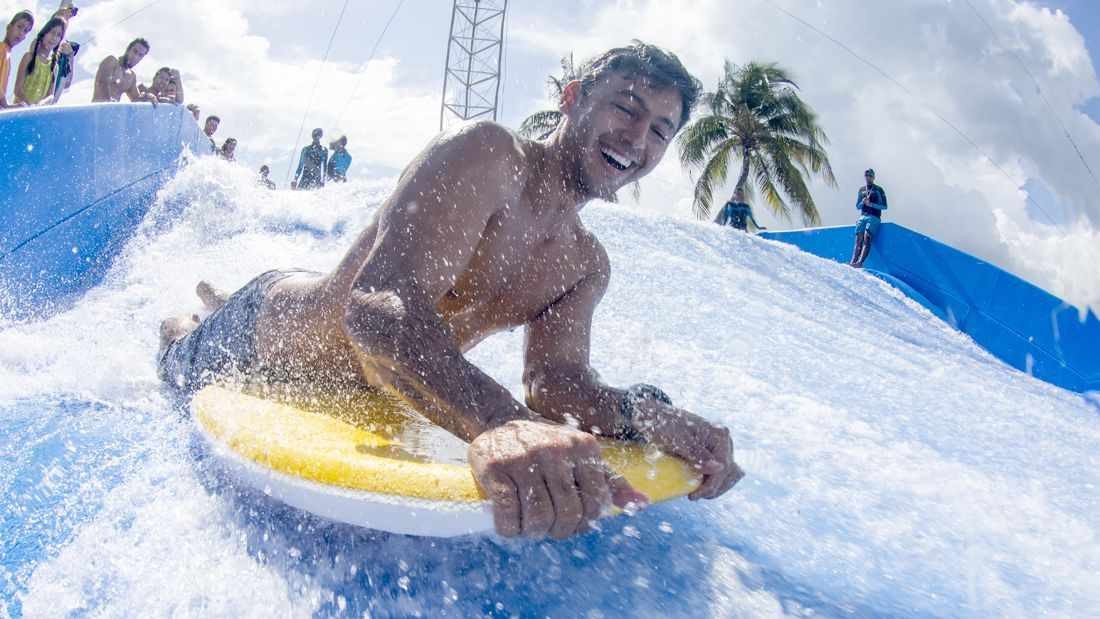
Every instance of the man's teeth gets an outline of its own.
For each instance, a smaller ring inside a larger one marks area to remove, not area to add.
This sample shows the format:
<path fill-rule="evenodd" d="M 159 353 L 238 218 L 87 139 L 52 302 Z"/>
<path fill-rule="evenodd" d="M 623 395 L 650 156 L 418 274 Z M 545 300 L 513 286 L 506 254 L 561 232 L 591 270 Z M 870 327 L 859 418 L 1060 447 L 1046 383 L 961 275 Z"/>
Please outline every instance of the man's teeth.
<path fill-rule="evenodd" d="M 612 151 L 605 149 L 601 149 L 602 153 L 623 168 L 628 168 L 633 165 L 634 162 Z"/>

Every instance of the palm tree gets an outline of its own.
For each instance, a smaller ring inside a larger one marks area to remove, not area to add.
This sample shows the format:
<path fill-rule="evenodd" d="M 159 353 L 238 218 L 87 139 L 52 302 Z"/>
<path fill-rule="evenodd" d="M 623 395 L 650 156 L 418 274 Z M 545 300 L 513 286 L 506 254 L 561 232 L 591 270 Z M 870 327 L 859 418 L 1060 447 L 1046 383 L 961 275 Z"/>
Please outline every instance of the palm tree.
<path fill-rule="evenodd" d="M 816 113 L 798 96 L 798 87 L 786 71 L 775 64 L 750 63 L 740 67 L 726 60 L 723 76 L 715 92 L 703 95 L 702 106 L 706 113 L 690 123 L 678 138 L 681 163 L 688 168 L 703 168 L 695 184 L 693 210 L 698 218 L 710 216 L 714 190 L 725 183 L 730 165 L 739 161 L 741 169 L 733 192 L 741 191 L 751 200 L 755 187 L 775 214 L 790 222 L 792 208 L 784 199 L 780 189 L 798 210 L 804 222 L 811 225 L 820 224 L 820 216 L 806 184 L 806 176 L 817 173 L 834 188 L 836 183 L 824 146 L 828 143 L 826 134 L 817 123 Z"/>
<path fill-rule="evenodd" d="M 520 134 L 526 137 L 541 140 L 550 135 L 557 126 L 561 119 L 561 112 L 555 108 L 536 112 L 527 117 L 521 124 L 519 130 Z M 560 77 L 549 76 L 547 82 L 549 99 L 556 104 L 560 99 L 566 85 L 577 78 L 577 73 L 572 52 L 567 56 L 562 56 L 560 63 L 562 72 Z"/>

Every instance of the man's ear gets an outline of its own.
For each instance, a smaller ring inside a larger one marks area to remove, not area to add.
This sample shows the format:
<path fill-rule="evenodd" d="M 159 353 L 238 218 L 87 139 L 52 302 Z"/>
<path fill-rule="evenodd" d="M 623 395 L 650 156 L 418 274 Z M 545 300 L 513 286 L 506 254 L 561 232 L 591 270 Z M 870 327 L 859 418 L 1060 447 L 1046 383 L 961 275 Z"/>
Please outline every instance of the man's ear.
<path fill-rule="evenodd" d="M 572 80 L 564 86 L 559 102 L 559 108 L 561 112 L 566 112 L 577 104 L 583 96 L 582 86 L 580 81 L 576 80 Z"/>

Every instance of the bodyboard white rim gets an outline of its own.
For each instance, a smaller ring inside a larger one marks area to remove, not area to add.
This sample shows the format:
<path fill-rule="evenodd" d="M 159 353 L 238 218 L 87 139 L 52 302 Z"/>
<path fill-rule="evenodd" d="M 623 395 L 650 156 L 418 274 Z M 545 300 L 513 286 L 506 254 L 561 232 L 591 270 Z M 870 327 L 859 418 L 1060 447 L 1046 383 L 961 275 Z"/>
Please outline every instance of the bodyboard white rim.
<path fill-rule="evenodd" d="M 237 453 L 212 436 L 196 421 L 196 431 L 210 449 L 211 454 L 235 478 L 252 488 L 296 509 L 336 522 L 394 533 L 417 536 L 448 537 L 490 532 L 494 528 L 490 504 L 486 501 L 462 502 L 403 497 L 325 484 L 285 474 L 255 462 Z"/>

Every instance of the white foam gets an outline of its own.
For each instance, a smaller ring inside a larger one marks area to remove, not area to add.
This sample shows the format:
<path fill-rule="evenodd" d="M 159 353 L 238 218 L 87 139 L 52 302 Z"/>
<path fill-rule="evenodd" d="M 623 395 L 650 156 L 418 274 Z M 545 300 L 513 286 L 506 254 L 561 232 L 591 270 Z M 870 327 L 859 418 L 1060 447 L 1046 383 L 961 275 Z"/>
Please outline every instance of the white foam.
<path fill-rule="evenodd" d="M 1022 615 L 1100 616 L 1100 494 L 1100 416 L 1095 403 L 1013 371 L 873 277 L 799 253 L 793 248 L 703 224 L 637 215 L 624 207 L 592 206 L 584 218 L 607 247 L 614 267 L 611 287 L 595 317 L 592 363 L 611 384 L 657 383 L 688 409 L 729 425 L 748 478 L 721 501 L 661 505 L 632 519 L 607 520 L 602 533 L 562 543 L 415 539 L 329 525 L 268 503 L 205 488 L 174 424 L 134 439 L 142 463 L 100 497 L 104 505 L 33 566 L 11 573 L 22 591 L 17 598 L 28 617 L 83 612 L 113 616 L 152 614 L 239 615 L 371 614 L 692 615 L 822 614 L 991 616 Z M 128 409 L 171 418 L 170 406 L 158 393 L 152 364 L 159 318 L 200 309 L 192 287 L 202 277 L 230 289 L 272 267 L 330 268 L 374 211 L 388 183 L 354 182 L 315 193 L 265 192 L 253 187 L 250 173 L 210 159 L 185 171 L 162 192 L 156 212 L 187 206 L 176 221 L 161 213 L 128 247 L 106 282 L 71 310 L 44 323 L 5 326 L 0 332 L 0 411 L 13 403 L 67 393 L 115 404 L 119 431 L 136 422 Z M 473 360 L 519 396 L 523 335 L 518 331 L 491 338 L 472 352 Z M 0 450 L 0 461 L 38 457 L 33 433 Z M 8 498 L 3 510 L 24 509 Z"/>

